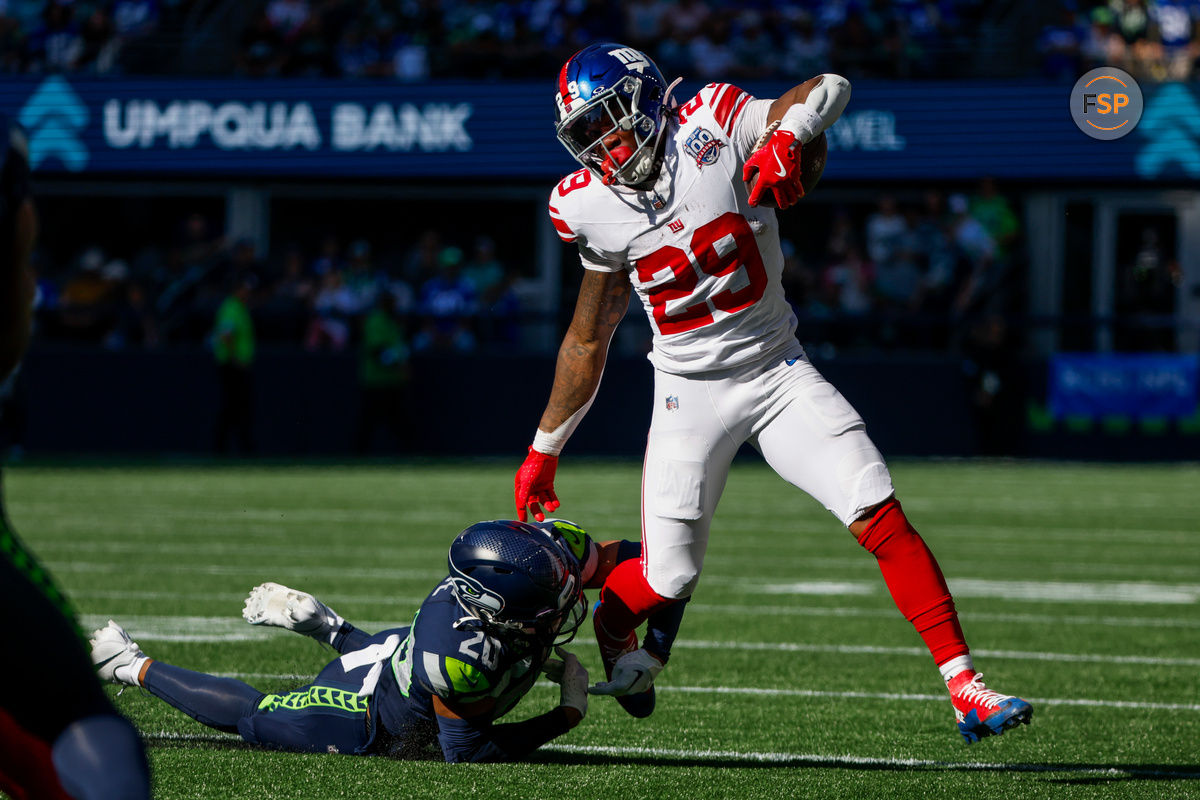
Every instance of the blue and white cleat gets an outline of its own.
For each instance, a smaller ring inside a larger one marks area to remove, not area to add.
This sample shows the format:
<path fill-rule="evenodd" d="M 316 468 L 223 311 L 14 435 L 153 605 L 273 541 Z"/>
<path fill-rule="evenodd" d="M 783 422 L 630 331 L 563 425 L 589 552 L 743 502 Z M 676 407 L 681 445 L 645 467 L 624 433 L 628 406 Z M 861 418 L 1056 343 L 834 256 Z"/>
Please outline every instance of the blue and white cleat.
<path fill-rule="evenodd" d="M 950 680 L 948 685 L 960 732 L 968 744 L 989 736 L 1002 734 L 1007 730 L 1030 722 L 1033 710 L 1031 704 L 1020 698 L 1004 695 L 989 689 L 983 684 L 982 675 L 971 670 L 965 670 Z"/>

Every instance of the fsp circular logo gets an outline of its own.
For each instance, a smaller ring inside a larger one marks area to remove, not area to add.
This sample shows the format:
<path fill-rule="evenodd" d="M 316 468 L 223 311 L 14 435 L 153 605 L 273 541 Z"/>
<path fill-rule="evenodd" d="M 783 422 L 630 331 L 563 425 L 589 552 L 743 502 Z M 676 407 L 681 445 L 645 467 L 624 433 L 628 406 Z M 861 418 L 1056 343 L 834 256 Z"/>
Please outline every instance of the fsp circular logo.
<path fill-rule="evenodd" d="M 1140 88 L 1134 78 L 1125 71 L 1112 67 L 1101 67 L 1088 72 L 1077 81 L 1070 95 L 1070 108 L 1072 117 L 1079 129 L 1093 138 L 1103 140 L 1114 140 L 1126 136 L 1137 124 L 1143 112 L 1143 98 Z"/>

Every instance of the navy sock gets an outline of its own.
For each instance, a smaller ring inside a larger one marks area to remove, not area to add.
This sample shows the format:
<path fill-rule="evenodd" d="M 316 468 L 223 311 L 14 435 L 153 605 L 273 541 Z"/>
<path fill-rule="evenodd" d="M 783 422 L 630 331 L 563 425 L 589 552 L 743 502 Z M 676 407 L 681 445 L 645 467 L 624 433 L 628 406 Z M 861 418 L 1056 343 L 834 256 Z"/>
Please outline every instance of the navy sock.
<path fill-rule="evenodd" d="M 642 646 L 665 663 L 670 656 L 671 648 L 678 634 L 686 605 L 691 597 L 686 597 L 652 613 L 648 619 L 647 631 L 644 637 Z"/>
<path fill-rule="evenodd" d="M 238 680 L 213 676 L 156 661 L 149 665 L 143 679 L 143 686 L 156 696 L 205 725 L 225 732 L 236 733 L 238 720 L 253 714 L 265 694 Z"/>
<path fill-rule="evenodd" d="M 138 800 L 150 798 L 150 774 L 143 743 L 132 725 L 122 717 L 111 714 L 86 717 L 69 725 L 53 743 L 52 759 L 63 788 L 76 800 Z"/>
<path fill-rule="evenodd" d="M 356 651 L 370 644 L 373 636 L 355 627 L 347 622 L 343 622 L 331 643 L 337 652 L 343 654 Z"/>

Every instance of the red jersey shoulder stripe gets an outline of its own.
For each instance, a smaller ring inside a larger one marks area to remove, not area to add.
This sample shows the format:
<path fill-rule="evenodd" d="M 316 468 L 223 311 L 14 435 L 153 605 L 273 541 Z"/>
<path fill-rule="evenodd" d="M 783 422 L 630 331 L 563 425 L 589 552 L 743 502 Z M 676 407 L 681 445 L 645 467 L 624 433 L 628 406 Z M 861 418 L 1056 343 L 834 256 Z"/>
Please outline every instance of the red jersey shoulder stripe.
<path fill-rule="evenodd" d="M 573 243 L 577 238 L 575 234 L 566 222 L 561 217 L 558 211 L 554 206 L 550 206 L 550 218 L 557 233 L 564 242 Z"/>
<path fill-rule="evenodd" d="M 728 134 L 732 127 L 731 123 L 736 109 L 740 109 L 743 100 L 749 96 L 738 87 L 723 83 L 714 95 L 712 102 L 714 117 L 723 130 Z"/>
<path fill-rule="evenodd" d="M 745 106 L 750 101 L 751 97 L 748 93 L 743 92 L 734 109 L 730 116 L 728 124 L 724 127 L 727 135 L 732 135 L 733 128 L 737 120 Z"/>

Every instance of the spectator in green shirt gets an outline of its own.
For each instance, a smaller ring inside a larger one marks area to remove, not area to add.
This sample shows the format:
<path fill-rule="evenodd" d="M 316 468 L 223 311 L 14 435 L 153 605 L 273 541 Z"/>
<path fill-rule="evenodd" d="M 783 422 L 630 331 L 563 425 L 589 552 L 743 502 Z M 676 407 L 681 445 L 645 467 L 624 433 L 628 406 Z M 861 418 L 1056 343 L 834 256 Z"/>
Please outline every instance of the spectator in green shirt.
<path fill-rule="evenodd" d="M 1020 224 L 1007 199 L 998 192 L 993 178 L 985 177 L 980 184 L 978 193 L 970 200 L 970 215 L 982 224 L 997 245 L 997 260 L 1007 263 L 1020 231 Z"/>
<path fill-rule="evenodd" d="M 408 445 L 409 389 L 409 360 L 410 352 L 401 321 L 397 315 L 395 297 L 388 291 L 381 291 L 372 310 L 363 320 L 359 367 L 361 403 L 356 438 L 356 449 L 363 454 L 371 451 L 376 431 L 382 427 L 390 434 L 396 447 L 403 448 Z"/>
<path fill-rule="evenodd" d="M 238 277 L 233 289 L 218 308 L 212 338 L 213 351 L 217 366 L 220 394 L 214 445 L 217 453 L 226 453 L 231 439 L 236 442 L 241 453 L 246 454 L 253 452 L 252 426 L 253 414 L 253 364 L 255 356 L 255 332 L 248 305 L 257 281 L 251 273 Z"/>

